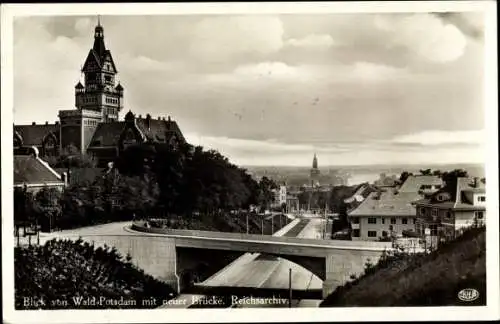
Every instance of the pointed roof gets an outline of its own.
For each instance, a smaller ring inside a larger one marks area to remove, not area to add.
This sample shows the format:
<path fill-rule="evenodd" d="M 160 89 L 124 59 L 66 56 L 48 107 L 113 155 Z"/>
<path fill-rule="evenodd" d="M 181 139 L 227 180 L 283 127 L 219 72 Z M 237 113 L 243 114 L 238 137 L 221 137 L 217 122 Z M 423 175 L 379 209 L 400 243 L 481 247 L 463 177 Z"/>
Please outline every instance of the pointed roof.
<path fill-rule="evenodd" d="M 87 70 L 88 66 L 91 61 L 94 61 L 100 69 L 102 68 L 104 61 L 108 59 L 110 61 L 114 71 L 117 72 L 115 64 L 110 51 L 106 48 L 104 40 L 104 30 L 100 23 L 100 19 L 98 16 L 98 24 L 95 28 L 94 39 L 94 43 L 92 49 L 90 50 L 82 70 L 83 71 Z"/>
<path fill-rule="evenodd" d="M 60 124 L 37 124 L 33 125 L 14 125 L 14 131 L 21 137 L 23 145 L 30 146 L 34 145 L 39 146 L 43 144 L 44 139 L 48 136 L 52 134 L 58 139 L 59 137 L 59 132 Z"/>
<path fill-rule="evenodd" d="M 81 82 L 80 81 L 76 84 L 75 89 L 83 89 L 84 88 Z"/>
<path fill-rule="evenodd" d="M 14 155 L 14 185 L 21 185 L 25 184 L 30 185 L 42 184 L 53 185 L 62 185 L 65 183 L 61 180 L 61 176 L 54 170 L 47 163 L 36 156 L 30 155 Z"/>
<path fill-rule="evenodd" d="M 319 168 L 318 167 L 318 163 L 316 154 L 315 152 L 313 159 L 313 163 L 312 167 L 315 169 Z"/>
<path fill-rule="evenodd" d="M 95 26 L 94 41 L 93 50 L 97 53 L 99 57 L 103 57 L 106 51 L 106 49 L 104 41 L 104 30 L 100 23 L 100 18 L 98 15 L 98 23 L 96 27 Z"/>

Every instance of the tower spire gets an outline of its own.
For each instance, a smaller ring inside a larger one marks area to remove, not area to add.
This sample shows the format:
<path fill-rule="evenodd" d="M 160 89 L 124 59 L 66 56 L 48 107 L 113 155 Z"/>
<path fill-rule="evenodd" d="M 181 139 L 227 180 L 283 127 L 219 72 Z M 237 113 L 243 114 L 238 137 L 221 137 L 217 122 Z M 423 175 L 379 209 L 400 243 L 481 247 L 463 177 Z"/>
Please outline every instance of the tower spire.
<path fill-rule="evenodd" d="M 98 17 L 97 26 L 95 27 L 94 40 L 94 44 L 93 48 L 99 56 L 100 57 L 104 56 L 103 55 L 106 50 L 104 42 L 104 31 L 100 21 L 100 15 L 98 15 Z"/>

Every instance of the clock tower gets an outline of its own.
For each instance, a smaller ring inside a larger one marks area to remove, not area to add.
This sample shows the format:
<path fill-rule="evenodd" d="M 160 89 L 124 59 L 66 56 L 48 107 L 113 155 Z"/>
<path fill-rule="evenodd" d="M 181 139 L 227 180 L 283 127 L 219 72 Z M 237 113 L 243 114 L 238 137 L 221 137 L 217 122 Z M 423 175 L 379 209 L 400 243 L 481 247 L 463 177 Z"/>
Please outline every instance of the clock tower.
<path fill-rule="evenodd" d="M 88 54 L 81 71 L 84 76 L 84 84 L 78 82 L 75 87 L 75 103 L 76 109 L 72 110 L 63 110 L 59 111 L 59 115 L 61 122 L 61 143 L 62 149 L 69 146 L 73 146 L 77 148 L 79 152 L 84 154 L 97 127 L 101 123 L 106 123 L 118 121 L 118 115 L 123 106 L 123 88 L 120 84 L 116 84 L 115 76 L 118 72 L 115 65 L 110 51 L 106 48 L 104 40 L 104 30 L 98 17 L 98 21 L 94 31 L 94 43 Z"/>

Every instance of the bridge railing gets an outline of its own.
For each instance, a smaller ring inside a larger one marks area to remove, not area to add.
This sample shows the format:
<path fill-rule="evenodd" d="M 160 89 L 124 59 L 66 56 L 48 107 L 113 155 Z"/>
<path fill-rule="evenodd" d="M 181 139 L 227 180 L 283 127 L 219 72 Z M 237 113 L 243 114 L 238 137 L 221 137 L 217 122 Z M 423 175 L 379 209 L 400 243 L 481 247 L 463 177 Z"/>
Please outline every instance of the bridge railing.
<path fill-rule="evenodd" d="M 192 237 L 200 237 L 209 238 L 259 241 L 263 241 L 281 243 L 307 244 L 328 246 L 343 247 L 359 247 L 360 249 L 365 248 L 390 249 L 392 246 L 391 242 L 365 241 L 354 241 L 311 239 L 291 237 L 277 236 L 254 234 L 224 232 L 176 229 L 162 228 L 148 227 L 146 221 L 140 221 L 132 223 L 132 230 L 153 234 Z"/>

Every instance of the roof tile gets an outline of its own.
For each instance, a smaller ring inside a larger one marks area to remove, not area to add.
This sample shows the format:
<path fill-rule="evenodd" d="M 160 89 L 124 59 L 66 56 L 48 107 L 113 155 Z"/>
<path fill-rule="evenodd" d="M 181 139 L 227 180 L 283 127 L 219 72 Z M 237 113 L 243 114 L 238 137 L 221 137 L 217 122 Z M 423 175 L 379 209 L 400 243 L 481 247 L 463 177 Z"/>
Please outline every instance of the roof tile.
<path fill-rule="evenodd" d="M 412 204 L 412 202 L 422 197 L 417 192 L 396 193 L 389 191 L 381 193 L 375 192 L 370 193 L 368 196 L 359 206 L 349 213 L 350 216 L 411 216 L 416 214 L 415 208 Z"/>
<path fill-rule="evenodd" d="M 15 155 L 14 158 L 14 185 L 25 184 L 40 184 L 44 183 L 49 184 L 61 184 L 64 182 L 56 174 L 56 172 L 46 164 L 39 159 L 33 156 L 29 155 Z"/>
<path fill-rule="evenodd" d="M 59 129 L 60 125 L 56 124 L 41 124 L 39 125 L 14 125 L 14 131 L 18 132 L 21 137 L 23 141 L 23 145 L 27 146 L 34 145 L 41 145 L 45 137 L 51 133 L 53 133 L 59 139 Z"/>

